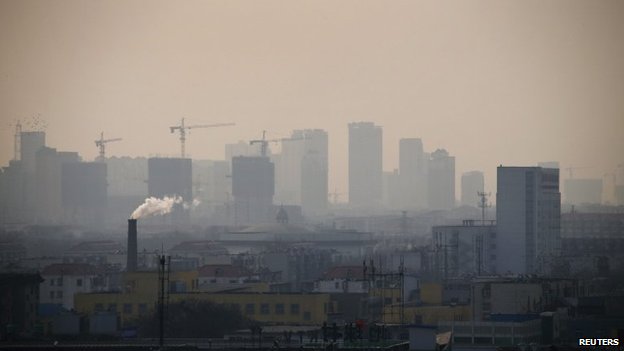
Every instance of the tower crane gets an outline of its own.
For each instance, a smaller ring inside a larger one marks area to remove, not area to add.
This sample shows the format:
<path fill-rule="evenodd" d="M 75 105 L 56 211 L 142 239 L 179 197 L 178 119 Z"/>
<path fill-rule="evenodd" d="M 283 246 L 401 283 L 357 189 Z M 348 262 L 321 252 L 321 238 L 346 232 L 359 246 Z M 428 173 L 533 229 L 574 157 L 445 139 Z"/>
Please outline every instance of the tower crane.
<path fill-rule="evenodd" d="M 302 140 L 305 138 L 289 138 L 269 139 L 271 140 L 266 139 L 266 130 L 263 130 L 262 137 L 262 139 L 251 140 L 248 144 L 253 145 L 259 143 L 261 147 L 261 156 L 266 157 L 267 155 L 268 144 L 272 142 L 276 143 L 278 142 L 291 141 Z"/>
<path fill-rule="evenodd" d="M 185 145 L 187 130 L 201 128 L 210 128 L 215 127 L 232 126 L 236 123 L 223 123 L 215 124 L 193 125 L 189 126 L 185 125 L 185 119 L 182 117 L 180 125 L 176 126 L 171 126 L 170 129 L 171 133 L 174 133 L 178 129 L 180 134 L 181 152 L 181 157 L 184 158 L 185 156 Z"/>
<path fill-rule="evenodd" d="M 114 142 L 123 140 L 121 138 L 105 139 L 104 140 L 103 132 L 101 132 L 101 135 L 99 140 L 95 140 L 95 144 L 99 149 L 99 155 L 98 160 L 102 162 L 106 161 L 105 160 L 105 145 L 110 142 Z"/>

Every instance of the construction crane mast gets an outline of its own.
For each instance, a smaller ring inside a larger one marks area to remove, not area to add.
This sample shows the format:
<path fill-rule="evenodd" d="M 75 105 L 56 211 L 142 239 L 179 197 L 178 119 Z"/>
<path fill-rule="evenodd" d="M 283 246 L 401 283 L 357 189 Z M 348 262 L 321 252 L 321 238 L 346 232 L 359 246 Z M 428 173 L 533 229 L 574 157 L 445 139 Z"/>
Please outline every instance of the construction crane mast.
<path fill-rule="evenodd" d="M 185 145 L 187 130 L 201 128 L 210 128 L 215 127 L 232 126 L 236 123 L 224 123 L 214 124 L 196 125 L 186 126 L 184 117 L 183 119 L 182 117 L 180 125 L 176 126 L 171 126 L 170 129 L 171 133 L 173 133 L 177 130 L 179 131 L 180 135 L 179 139 L 181 144 L 181 157 L 185 159 Z"/>
<path fill-rule="evenodd" d="M 259 143 L 261 146 L 261 156 L 265 157 L 267 156 L 268 144 L 272 142 L 276 143 L 278 142 L 291 141 L 302 140 L 305 138 L 287 138 L 273 139 L 267 140 L 266 137 L 266 130 L 263 130 L 262 137 L 262 139 L 251 140 L 248 144 L 253 145 Z"/>
<path fill-rule="evenodd" d="M 107 143 L 112 142 L 121 141 L 122 139 L 120 138 L 104 139 L 103 132 L 101 132 L 101 135 L 99 140 L 95 140 L 95 144 L 99 149 L 99 154 L 98 161 L 103 162 L 105 161 L 105 147 Z"/>

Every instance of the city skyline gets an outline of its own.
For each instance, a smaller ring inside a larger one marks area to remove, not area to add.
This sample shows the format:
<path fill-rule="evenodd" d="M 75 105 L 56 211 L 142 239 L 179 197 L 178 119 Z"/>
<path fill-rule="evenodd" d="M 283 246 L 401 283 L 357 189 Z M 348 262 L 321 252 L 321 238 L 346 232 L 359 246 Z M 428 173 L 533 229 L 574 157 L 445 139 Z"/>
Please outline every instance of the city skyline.
<path fill-rule="evenodd" d="M 146 8 L 142 2 L 102 3 L 4 1 L 0 3 L 0 43 L 7 54 L 0 57 L 0 164 L 6 165 L 13 154 L 13 121 L 39 115 L 47 122 L 47 144 L 61 151 L 77 151 L 87 160 L 95 159 L 98 151 L 94 144 L 100 133 L 125 139 L 107 148 L 108 156 L 178 155 L 179 139 L 168 130 L 185 116 L 190 124 L 236 122 L 236 127 L 195 131 L 187 139 L 188 153 L 195 159 L 223 159 L 224 144 L 259 138 L 263 129 L 273 137 L 287 137 L 292 129 L 327 129 L 329 142 L 329 190 L 347 193 L 348 123 L 367 120 L 383 127 L 383 169 L 388 172 L 398 167 L 400 138 L 421 138 L 427 153 L 442 147 L 456 157 L 456 184 L 464 171 L 483 170 L 486 192 L 495 192 L 495 169 L 499 164 L 532 166 L 542 161 L 559 161 L 562 167 L 591 167 L 575 170 L 577 177 L 601 178 L 623 162 L 618 150 L 624 149 L 624 141 L 619 134 L 624 128 L 624 71 L 622 64 L 624 24 L 618 20 L 624 6 L 618 2 L 540 2 L 448 4 L 359 2 L 298 4 L 268 2 L 260 6 L 242 2 L 214 3 L 191 2 L 184 6 L 156 1 Z"/>

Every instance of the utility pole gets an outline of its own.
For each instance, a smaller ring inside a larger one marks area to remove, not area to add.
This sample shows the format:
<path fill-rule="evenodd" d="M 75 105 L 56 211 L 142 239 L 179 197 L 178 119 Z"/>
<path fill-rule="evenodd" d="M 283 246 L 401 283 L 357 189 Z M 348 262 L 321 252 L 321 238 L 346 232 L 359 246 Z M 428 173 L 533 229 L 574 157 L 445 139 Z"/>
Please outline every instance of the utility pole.
<path fill-rule="evenodd" d="M 475 237 L 475 243 L 476 265 L 477 275 L 480 276 L 482 272 L 483 260 L 483 247 L 484 235 L 486 235 L 485 212 L 488 207 L 491 207 L 491 205 L 488 201 L 488 197 L 492 194 L 483 192 L 476 192 L 480 199 L 478 205 L 481 209 L 482 215 L 482 228 L 483 232 L 479 234 Z"/>
<path fill-rule="evenodd" d="M 158 276 L 159 280 L 158 303 L 159 329 L 159 344 L 161 351 L 164 346 L 164 342 L 165 326 L 164 324 L 166 316 L 165 315 L 165 309 L 169 299 L 168 288 L 166 291 L 165 287 L 168 286 L 169 275 L 170 257 L 166 257 L 164 254 L 159 256 L 159 265 Z"/>

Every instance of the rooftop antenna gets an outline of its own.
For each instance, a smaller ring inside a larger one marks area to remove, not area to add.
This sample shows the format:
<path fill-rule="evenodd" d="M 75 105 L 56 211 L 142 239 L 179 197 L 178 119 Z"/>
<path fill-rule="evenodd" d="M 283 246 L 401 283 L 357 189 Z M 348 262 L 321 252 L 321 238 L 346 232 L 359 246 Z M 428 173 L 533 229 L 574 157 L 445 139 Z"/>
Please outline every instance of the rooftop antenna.
<path fill-rule="evenodd" d="M 487 208 L 492 206 L 488 201 L 488 199 L 491 194 L 492 193 L 478 192 L 477 193 L 478 197 L 479 196 L 480 200 L 477 207 L 481 208 L 482 216 L 482 224 L 484 227 L 485 223 L 485 212 Z"/>

